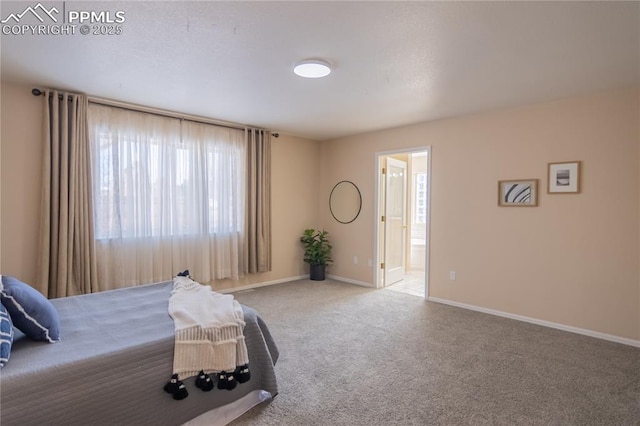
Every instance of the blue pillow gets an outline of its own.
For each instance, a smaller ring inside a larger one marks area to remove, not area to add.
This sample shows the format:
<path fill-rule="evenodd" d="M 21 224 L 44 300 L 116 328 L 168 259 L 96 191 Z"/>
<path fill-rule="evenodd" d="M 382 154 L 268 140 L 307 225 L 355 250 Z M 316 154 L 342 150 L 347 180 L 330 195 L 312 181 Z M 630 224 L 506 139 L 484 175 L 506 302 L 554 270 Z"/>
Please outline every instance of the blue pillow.
<path fill-rule="evenodd" d="M 8 362 L 13 341 L 14 334 L 11 319 L 5 307 L 0 302 L 0 368 L 4 367 L 4 365 Z"/>
<path fill-rule="evenodd" d="M 6 308 L 10 316 L 14 326 L 20 330 L 31 339 L 39 341 L 43 341 L 54 343 L 60 340 L 59 325 L 59 319 L 57 311 L 50 301 L 39 292 L 32 287 L 12 277 L 6 276 L 0 276 L 0 301 Z"/>

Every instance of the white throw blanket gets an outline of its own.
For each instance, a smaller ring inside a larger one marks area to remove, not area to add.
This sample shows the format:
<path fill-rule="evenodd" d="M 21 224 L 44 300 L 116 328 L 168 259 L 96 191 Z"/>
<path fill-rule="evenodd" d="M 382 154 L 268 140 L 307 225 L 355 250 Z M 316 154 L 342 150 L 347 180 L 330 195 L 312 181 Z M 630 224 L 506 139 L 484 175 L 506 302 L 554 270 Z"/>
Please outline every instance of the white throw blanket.
<path fill-rule="evenodd" d="M 248 365 L 248 355 L 243 332 L 244 324 L 244 315 L 241 305 L 230 295 L 225 295 L 214 292 L 209 286 L 204 286 L 185 276 L 176 276 L 174 280 L 173 290 L 169 302 L 169 314 L 174 319 L 175 333 L 175 342 L 173 366 L 173 372 L 180 380 L 197 375 L 201 370 L 206 373 L 219 372 L 233 372 L 237 366 Z"/>

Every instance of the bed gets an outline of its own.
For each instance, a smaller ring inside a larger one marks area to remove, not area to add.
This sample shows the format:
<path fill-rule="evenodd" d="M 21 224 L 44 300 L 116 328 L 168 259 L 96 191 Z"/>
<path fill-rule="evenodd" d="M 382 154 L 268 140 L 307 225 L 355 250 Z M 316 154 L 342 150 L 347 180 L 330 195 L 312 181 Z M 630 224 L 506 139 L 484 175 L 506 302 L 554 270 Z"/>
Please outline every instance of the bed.
<path fill-rule="evenodd" d="M 174 345 L 174 323 L 166 310 L 173 282 L 167 282 L 51 300 L 59 314 L 61 341 L 55 343 L 35 342 L 16 330 L 10 359 L 0 371 L 0 422 L 3 426 L 20 425 L 182 425 L 206 413 L 223 425 L 228 414 L 216 415 L 226 407 L 234 406 L 243 411 L 278 392 L 274 366 L 278 358 L 278 351 L 267 326 L 255 310 L 242 305 L 246 323 L 244 334 L 248 351 L 251 379 L 231 391 L 216 389 L 206 393 L 195 387 L 193 377 L 183 381 L 190 393 L 186 399 L 178 401 L 162 389 L 171 376 Z"/>

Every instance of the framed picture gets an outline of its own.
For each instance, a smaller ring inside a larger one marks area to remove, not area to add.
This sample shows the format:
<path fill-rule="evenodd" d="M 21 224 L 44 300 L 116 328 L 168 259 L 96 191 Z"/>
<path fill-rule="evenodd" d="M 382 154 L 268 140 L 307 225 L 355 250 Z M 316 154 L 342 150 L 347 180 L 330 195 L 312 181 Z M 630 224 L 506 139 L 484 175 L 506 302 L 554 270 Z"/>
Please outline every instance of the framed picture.
<path fill-rule="evenodd" d="M 538 205 L 538 179 L 529 179 L 525 180 L 502 180 L 498 182 L 498 206 L 504 206 L 533 207 Z"/>
<path fill-rule="evenodd" d="M 548 164 L 548 194 L 571 193 L 579 193 L 581 189 L 580 186 L 580 175 L 581 161 L 572 161 L 574 162 L 551 163 Z"/>

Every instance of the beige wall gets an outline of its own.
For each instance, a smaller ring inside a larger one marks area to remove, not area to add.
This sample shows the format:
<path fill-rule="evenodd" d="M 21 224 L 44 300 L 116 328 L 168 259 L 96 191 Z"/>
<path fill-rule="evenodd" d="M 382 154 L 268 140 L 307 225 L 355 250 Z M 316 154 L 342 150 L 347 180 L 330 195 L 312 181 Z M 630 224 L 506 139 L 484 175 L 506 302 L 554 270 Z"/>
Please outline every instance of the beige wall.
<path fill-rule="evenodd" d="M 37 275 L 39 222 L 40 216 L 40 188 L 42 153 L 42 98 L 31 95 L 31 87 L 3 84 L 0 91 L 1 105 L 1 116 L 0 149 L 2 153 L 1 159 L 0 192 L 0 244 L 1 248 L 0 267 L 0 274 L 17 276 L 30 283 L 35 282 Z"/>
<path fill-rule="evenodd" d="M 373 258 L 375 153 L 428 145 L 432 146 L 430 265 L 430 296 L 633 339 L 640 339 L 639 286 L 639 167 L 638 90 L 620 90 L 529 106 L 363 134 L 322 143 L 321 198 L 327 198 L 332 185 L 343 179 L 353 180 L 361 189 L 364 203 L 361 216 L 352 224 L 342 225 L 332 220 L 328 209 L 322 206 L 323 225 L 333 236 L 335 254 L 331 274 L 360 282 L 373 283 L 373 269 L 364 262 L 354 265 L 351 257 Z M 583 192 L 578 195 L 550 195 L 546 193 L 547 162 L 583 160 Z M 497 207 L 497 180 L 540 178 L 540 206 L 533 208 Z M 449 281 L 449 270 L 457 271 L 457 281 Z"/>
<path fill-rule="evenodd" d="M 26 282 L 35 283 L 37 276 L 41 176 L 42 98 L 32 96 L 30 87 L 2 83 L 1 89 L 1 147 L 0 215 L 1 219 L 0 242 L 1 248 L 0 273 L 19 277 Z M 251 284 L 282 280 L 308 274 L 308 267 L 302 260 L 303 252 L 299 237 L 306 227 L 318 227 L 319 220 L 317 191 L 319 187 L 318 177 L 320 173 L 320 146 L 319 142 L 283 135 L 272 139 L 272 233 L 273 245 L 272 272 L 249 276 L 239 281 L 227 280 L 213 284 L 216 289 L 245 286 Z"/>

